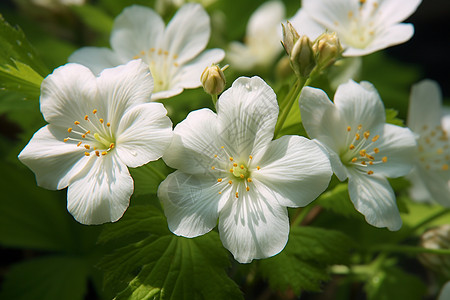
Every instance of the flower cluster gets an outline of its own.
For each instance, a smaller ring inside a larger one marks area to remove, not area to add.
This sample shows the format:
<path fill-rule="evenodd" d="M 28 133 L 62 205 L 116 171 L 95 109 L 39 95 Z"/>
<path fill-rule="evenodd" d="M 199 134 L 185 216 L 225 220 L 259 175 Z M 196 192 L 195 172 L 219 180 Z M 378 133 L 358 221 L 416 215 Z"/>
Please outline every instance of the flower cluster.
<path fill-rule="evenodd" d="M 407 128 L 386 123 L 385 107 L 375 87 L 370 82 L 349 80 L 338 86 L 332 102 L 323 89 L 306 86 L 342 56 L 362 56 L 408 40 L 413 35 L 413 25 L 399 23 L 413 13 L 421 1 L 304 0 L 302 9 L 281 28 L 286 9 L 279 1 L 264 3 L 249 20 L 245 42 L 231 42 L 227 56 L 231 68 L 248 71 L 272 65 L 282 50 L 280 38 L 296 76 L 283 102 L 261 77 L 239 77 L 216 99 L 226 86 L 225 73 L 216 64 L 226 57 L 222 49 L 205 49 L 211 35 L 210 18 L 200 4 L 184 4 L 175 14 L 167 26 L 159 15 L 150 8 L 134 5 L 127 8 L 115 19 L 110 39 L 111 48 L 86 47 L 73 52 L 69 63 L 54 70 L 41 85 L 40 108 L 47 125 L 37 131 L 18 158 L 35 173 L 38 185 L 48 189 L 63 189 L 67 187 L 67 208 L 76 220 L 85 225 L 119 221 L 129 205 L 134 183 L 128 169 L 138 167 L 159 159 L 175 170 L 160 183 L 157 194 L 167 219 L 169 229 L 176 235 L 193 238 L 207 233 L 218 226 L 221 241 L 238 262 L 245 263 L 275 255 L 283 250 L 288 240 L 290 228 L 288 208 L 306 207 L 328 188 L 333 172 L 340 181 L 348 181 L 348 193 L 355 208 L 372 226 L 398 230 L 403 226 L 394 191 L 387 179 L 410 175 L 412 198 L 433 200 L 450 207 L 450 171 L 449 122 L 445 123 L 439 88 L 433 81 L 423 81 L 412 88 Z M 174 129 L 163 104 L 153 101 L 171 97 L 201 85 L 215 100 L 216 112 L 206 108 L 190 112 Z M 308 137 L 285 133 L 284 123 L 297 99 L 303 126 Z"/>

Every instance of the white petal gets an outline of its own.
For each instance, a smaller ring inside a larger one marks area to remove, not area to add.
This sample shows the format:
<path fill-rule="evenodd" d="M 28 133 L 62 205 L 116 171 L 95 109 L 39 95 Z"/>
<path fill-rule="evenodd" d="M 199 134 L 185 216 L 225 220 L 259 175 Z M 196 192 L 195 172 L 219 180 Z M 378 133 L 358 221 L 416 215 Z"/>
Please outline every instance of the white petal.
<path fill-rule="evenodd" d="M 230 191 L 227 190 L 220 194 L 221 187 L 217 180 L 207 177 L 186 174 L 179 171 L 175 171 L 166 178 L 160 185 L 158 189 L 158 198 L 162 201 L 169 228 L 174 234 L 189 237 L 194 237 L 205 234 L 211 230 L 216 226 L 220 208 L 230 198 Z"/>
<path fill-rule="evenodd" d="M 436 201 L 442 205 L 446 207 L 450 207 L 450 171 L 438 171 L 434 170 L 432 171 L 428 171 L 421 166 L 417 166 L 419 178 L 421 179 L 430 194 L 432 199 Z"/>
<path fill-rule="evenodd" d="M 286 208 L 281 206 L 273 199 L 264 198 L 264 194 L 255 189 L 247 193 L 241 193 L 241 196 L 233 201 L 228 201 L 220 213 L 219 218 L 219 231 L 221 240 L 223 244 L 233 255 L 236 260 L 241 263 L 248 263 L 255 259 L 266 258 L 278 254 L 285 246 L 288 240 L 289 226 L 288 217 Z M 261 188 L 265 188 L 261 184 Z"/>
<path fill-rule="evenodd" d="M 303 125 L 309 137 L 317 140 L 328 148 L 327 150 L 331 153 L 330 149 L 335 152 L 339 151 L 338 146 L 344 136 L 346 125 L 341 123 L 339 112 L 323 90 L 309 87 L 305 87 L 302 91 L 299 100 L 300 109 Z"/>
<path fill-rule="evenodd" d="M 96 98 L 97 90 L 95 77 L 88 68 L 78 64 L 69 63 L 54 70 L 52 74 L 46 77 L 42 83 L 41 87 L 40 106 L 41 111 L 44 117 L 47 122 L 67 128 L 72 127 L 74 121 L 83 118 L 87 112 L 86 107 L 89 102 Z"/>
<path fill-rule="evenodd" d="M 97 109 L 102 112 L 107 112 L 107 121 L 111 123 L 111 128 L 116 129 L 123 115 L 127 109 L 134 105 L 145 103 L 149 102 L 153 88 L 153 79 L 150 73 L 147 65 L 140 60 L 133 60 L 126 64 L 109 69 L 105 69 L 100 75 L 97 80 L 99 94 L 98 99 L 98 105 Z"/>
<path fill-rule="evenodd" d="M 68 186 L 70 179 L 84 168 L 88 162 L 88 158 L 84 154 L 84 148 L 76 146 L 76 143 L 69 141 L 66 143 L 62 140 L 67 137 L 67 131 L 48 124 L 35 133 L 29 143 L 18 156 L 19 160 L 32 170 L 35 174 L 38 185 L 48 189 L 62 189 Z"/>
<path fill-rule="evenodd" d="M 306 10 L 301 8 L 297 12 L 293 17 L 289 20 L 296 30 L 300 36 L 305 35 L 312 41 L 313 41 L 319 36 L 327 30 L 324 27 L 313 19 L 306 11 Z"/>
<path fill-rule="evenodd" d="M 113 67 L 128 62 L 119 58 L 116 53 L 111 50 L 107 48 L 87 47 L 83 47 L 70 55 L 68 61 L 72 63 L 78 63 L 83 65 L 89 68 L 93 73 L 97 75 L 101 73 L 104 69 Z"/>
<path fill-rule="evenodd" d="M 312 18 L 317 22 L 332 32 L 333 31 L 339 32 L 338 28 L 348 28 L 348 24 L 350 21 L 347 14 L 351 11 L 358 11 L 359 7 L 359 1 L 337 0 L 302 0 L 302 7 L 308 14 Z"/>
<path fill-rule="evenodd" d="M 428 189 L 420 176 L 419 171 L 419 166 L 416 166 L 406 178 L 411 182 L 411 185 L 409 189 L 408 188 L 410 198 L 417 202 L 431 203 L 432 201 L 432 197 L 428 191 Z"/>
<path fill-rule="evenodd" d="M 151 96 L 151 100 L 154 101 L 161 99 L 163 99 L 170 98 L 183 92 L 183 88 L 171 88 L 173 89 L 162 91 L 156 92 Z"/>
<path fill-rule="evenodd" d="M 257 152 L 268 144 L 272 140 L 279 109 L 274 91 L 260 78 L 255 76 L 251 78 L 241 77 L 236 80 L 229 89 L 224 92 L 220 97 L 217 103 L 218 109 L 218 136 L 224 143 L 231 155 L 241 155 L 240 159 L 248 160 L 248 155 Z"/>
<path fill-rule="evenodd" d="M 383 125 L 385 122 L 385 112 L 383 103 L 378 93 L 371 83 L 366 82 L 362 82 L 359 84 L 351 80 L 348 83 L 340 85 L 337 90 L 334 97 L 334 102 L 341 115 L 342 122 L 346 122 L 345 126 L 357 126 L 361 124 L 364 129 L 373 129 Z"/>
<path fill-rule="evenodd" d="M 189 3 L 182 6 L 177 12 L 169 23 L 164 33 L 164 37 L 162 42 L 161 47 L 173 55 L 177 55 L 179 64 L 183 64 L 193 58 L 205 48 L 208 42 L 210 35 L 210 20 L 208 15 L 201 5 L 197 4 Z"/>
<path fill-rule="evenodd" d="M 272 141 L 264 154 L 258 154 L 253 159 L 258 162 L 261 170 L 255 170 L 251 176 L 265 185 L 269 188 L 270 196 L 275 197 L 282 206 L 296 207 L 305 206 L 314 200 L 321 193 L 327 188 L 332 174 L 330 163 L 327 157 L 317 145 L 312 141 L 300 136 L 283 136 L 282 138 Z"/>
<path fill-rule="evenodd" d="M 136 167 L 158 159 L 162 156 L 169 145 L 173 136 L 172 127 L 172 123 L 167 116 L 167 111 L 161 103 L 147 103 L 138 105 L 127 111 L 122 118 L 117 132 L 116 145 L 116 150 L 122 162 L 129 167 Z"/>
<path fill-rule="evenodd" d="M 209 66 L 213 63 L 217 63 L 221 61 L 225 56 L 225 52 L 221 49 L 211 49 L 203 52 L 192 61 L 181 67 L 178 74 L 174 79 L 175 82 L 174 87 L 189 88 L 196 88 L 201 86 L 202 84 L 200 80 L 201 75 L 205 68 Z"/>
<path fill-rule="evenodd" d="M 122 163 L 113 155 L 108 155 L 100 157 L 90 156 L 90 168 L 86 168 L 71 180 L 68 190 L 67 203 L 68 210 L 78 222 L 89 225 L 100 224 L 107 222 L 114 222 L 121 218 L 129 204 L 129 200 L 133 192 L 133 181 L 126 166 Z"/>
<path fill-rule="evenodd" d="M 227 59 L 232 67 L 242 71 L 246 71 L 250 70 L 256 66 L 259 62 L 257 56 L 253 53 L 251 48 L 239 42 L 234 41 L 229 44 L 228 49 L 226 53 Z"/>
<path fill-rule="evenodd" d="M 446 300 L 450 299 L 450 281 L 447 281 L 445 285 L 442 288 L 440 292 L 437 300 Z"/>
<path fill-rule="evenodd" d="M 333 172 L 340 181 L 344 181 L 348 178 L 348 174 L 347 169 L 343 164 L 339 155 L 339 154 L 324 144 L 323 144 L 318 140 L 314 139 L 313 141 L 317 144 L 328 157 L 330 161 L 331 167 L 333 171 Z"/>
<path fill-rule="evenodd" d="M 121 14 L 115 19 L 113 29 L 111 35 L 111 45 L 113 49 L 123 60 L 128 61 L 138 54 L 142 51 L 147 52 L 152 48 L 156 48 L 161 42 L 165 26 L 164 22 L 158 14 L 148 7 L 136 5 L 132 5 L 132 6 L 125 8 Z"/>
<path fill-rule="evenodd" d="M 379 19 L 379 23 L 388 25 L 393 24 L 400 22 L 404 20 L 413 14 L 422 1 L 423 0 L 410 0 L 406 1 L 402 0 L 390 0 L 388 1 L 380 1 L 379 4 L 378 13 L 380 14 Z"/>
<path fill-rule="evenodd" d="M 392 46 L 397 45 L 403 43 L 407 41 L 412 37 L 414 33 L 414 29 L 413 25 L 409 24 L 396 24 L 390 26 L 384 30 L 376 33 L 376 36 L 372 42 L 366 47 L 362 49 L 349 47 L 343 52 L 343 56 L 361 56 L 369 54 L 386 48 Z"/>
<path fill-rule="evenodd" d="M 285 15 L 285 9 L 284 4 L 280 1 L 269 1 L 264 3 L 256 9 L 249 19 L 247 26 L 246 32 L 247 36 L 257 36 L 274 30 L 274 28 L 279 28 L 280 34 L 281 32 L 281 23 Z M 281 35 L 277 39 L 281 39 Z"/>
<path fill-rule="evenodd" d="M 408 126 L 413 132 L 420 133 L 425 125 L 430 128 L 440 125 L 440 121 L 442 116 L 442 96 L 439 85 L 435 81 L 429 80 L 422 80 L 422 81 L 412 86 L 408 114 Z"/>
<path fill-rule="evenodd" d="M 208 109 L 201 109 L 190 113 L 187 117 L 175 127 L 172 141 L 163 158 L 167 165 L 174 168 L 190 174 L 203 174 L 210 171 L 212 166 L 216 163 L 214 156 L 222 153 L 221 145 L 217 141 L 217 133 L 216 129 L 217 121 L 217 115 Z"/>
<path fill-rule="evenodd" d="M 357 210 L 364 215 L 367 222 L 376 227 L 387 227 L 390 231 L 395 231 L 400 229 L 402 225 L 402 221 L 399 214 L 394 193 L 388 181 L 383 177 L 358 173 L 354 171 L 349 176 L 348 190 L 349 189 L 350 198 Z"/>
<path fill-rule="evenodd" d="M 375 164 L 370 167 L 375 173 L 384 176 L 393 178 L 403 176 L 409 173 L 413 165 L 414 155 L 415 155 L 417 146 L 415 138 L 409 128 L 404 128 L 390 124 L 385 124 L 383 133 L 377 142 L 373 143 L 373 147 L 377 147 L 381 151 L 374 156 L 379 160 L 383 157 L 388 158 L 386 163 Z"/>

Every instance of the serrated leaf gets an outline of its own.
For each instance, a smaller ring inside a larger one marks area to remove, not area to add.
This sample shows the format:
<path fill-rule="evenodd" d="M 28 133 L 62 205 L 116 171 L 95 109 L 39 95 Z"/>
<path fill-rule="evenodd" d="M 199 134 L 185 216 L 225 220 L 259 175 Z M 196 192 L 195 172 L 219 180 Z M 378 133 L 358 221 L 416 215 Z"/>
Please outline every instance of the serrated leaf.
<path fill-rule="evenodd" d="M 260 267 L 264 277 L 268 278 L 270 284 L 273 288 L 283 290 L 290 288 L 298 295 L 303 290 L 316 291 L 320 290 L 321 283 L 329 279 L 327 268 L 329 265 L 346 263 L 352 243 L 352 240 L 344 234 L 338 231 L 312 227 L 295 227 L 291 229 L 288 243 L 283 251 L 279 254 L 271 258 L 261 261 Z"/>
<path fill-rule="evenodd" d="M 34 98 L 39 98 L 40 92 L 40 87 L 43 77 L 34 70 L 29 66 L 18 61 L 13 61 L 15 66 L 9 65 L 0 66 L 0 79 L 2 83 L 0 88 L 10 91 L 17 91 L 23 93 L 28 96 Z"/>
<path fill-rule="evenodd" d="M 348 187 L 347 183 L 341 183 L 336 185 L 332 190 L 328 191 L 320 196 L 315 202 L 317 204 L 321 206 L 338 214 L 342 215 L 346 217 L 350 217 L 361 218 L 361 214 L 357 213 L 349 197 L 348 191 Z"/>
<path fill-rule="evenodd" d="M 152 162 L 140 167 L 136 168 L 131 168 L 130 171 L 134 181 L 134 196 L 152 194 L 156 194 L 159 185 L 165 178 L 170 172 L 168 168 L 164 163 L 162 159 Z"/>
<path fill-rule="evenodd" d="M 405 126 L 403 120 L 397 118 L 398 112 L 397 110 L 389 108 L 388 107 L 385 111 L 386 117 L 386 123 L 387 123 L 403 127 Z"/>
<path fill-rule="evenodd" d="M 387 300 L 398 299 L 419 300 L 424 298 L 426 289 L 424 283 L 416 276 L 406 273 L 400 269 L 392 266 L 383 268 L 377 272 L 369 279 L 365 285 L 368 300 Z"/>
<path fill-rule="evenodd" d="M 32 299 L 49 300 L 82 300 L 86 290 L 86 285 L 89 268 L 85 260 L 79 258 L 67 256 L 51 256 L 27 261 L 14 265 L 7 274 L 0 295 L 0 299 L 28 300 Z"/>
<path fill-rule="evenodd" d="M 242 299 L 241 292 L 235 283 L 228 277 L 225 270 L 229 265 L 228 254 L 222 246 L 218 235 L 215 231 L 196 238 L 190 239 L 176 236 L 167 229 L 167 222 L 162 212 L 156 207 L 145 205 L 139 205 L 130 208 L 119 223 L 108 225 L 101 236 L 100 241 L 106 242 L 133 236 L 143 236 L 142 240 L 132 243 L 128 243 L 103 259 L 99 265 L 105 272 L 105 283 L 108 288 L 125 287 L 115 299 L 208 299 Z"/>

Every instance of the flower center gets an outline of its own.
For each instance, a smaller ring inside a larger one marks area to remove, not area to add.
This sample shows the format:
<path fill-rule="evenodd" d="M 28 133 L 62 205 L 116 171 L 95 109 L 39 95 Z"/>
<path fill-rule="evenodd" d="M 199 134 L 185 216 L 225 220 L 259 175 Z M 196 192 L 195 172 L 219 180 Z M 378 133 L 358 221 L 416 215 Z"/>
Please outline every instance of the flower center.
<path fill-rule="evenodd" d="M 374 20 L 377 13 L 379 5 L 377 1 L 373 1 L 359 0 L 359 7 L 357 11 L 350 10 L 348 13 L 348 18 L 349 22 L 345 30 L 336 30 L 340 36 L 344 44 L 356 48 L 363 49 L 367 47 L 373 40 L 375 35 L 376 29 Z M 336 27 L 339 27 L 339 23 L 335 22 Z"/>
<path fill-rule="evenodd" d="M 172 80 L 174 76 L 177 72 L 180 66 L 178 62 L 177 63 L 178 55 L 176 54 L 171 54 L 166 50 L 159 48 L 157 51 L 155 48 L 151 48 L 147 51 L 141 51 L 136 55 L 132 58 L 135 59 L 142 58 L 142 60 L 148 64 L 154 81 L 154 88 L 153 92 L 157 92 L 170 89 L 172 85 Z"/>
<path fill-rule="evenodd" d="M 351 141 L 341 152 L 341 160 L 344 165 L 351 166 L 364 170 L 369 175 L 374 174 L 373 170 L 370 170 L 370 166 L 382 163 L 386 163 L 388 161 L 387 156 L 382 156 L 381 151 L 377 146 L 380 142 L 379 141 L 380 136 L 376 135 L 372 137 L 369 130 L 363 131 L 363 127 L 361 124 L 357 126 L 356 131 L 350 126 L 346 127 L 347 135 L 347 141 Z"/>
<path fill-rule="evenodd" d="M 262 169 L 258 166 L 254 167 L 254 164 L 252 164 L 253 156 L 249 154 L 247 161 L 240 159 L 240 163 L 236 162 L 232 155 L 231 155 L 226 151 L 224 146 L 221 147 L 222 155 L 214 155 L 214 160 L 217 164 L 211 167 L 211 169 L 214 172 L 220 172 L 219 177 L 220 176 L 217 180 L 217 184 L 222 185 L 221 190 L 217 193 L 221 194 L 226 189 L 231 188 L 236 198 L 239 198 L 240 191 L 245 192 L 250 191 L 251 185 L 253 181 L 251 177 L 252 172 L 256 172 Z"/>
<path fill-rule="evenodd" d="M 111 125 L 109 122 L 105 122 L 103 118 L 98 118 L 97 109 L 94 109 L 91 114 L 86 114 L 79 122 L 78 120 L 74 121 L 74 127 L 69 127 L 67 131 L 69 135 L 63 142 L 71 142 L 78 147 L 85 147 L 85 156 L 95 155 L 98 157 L 107 155 L 109 153 L 115 148 L 115 139 L 111 129 Z"/>
<path fill-rule="evenodd" d="M 441 126 L 437 126 L 434 128 L 430 128 L 425 125 L 420 132 L 420 136 L 417 142 L 418 142 L 419 159 L 422 165 L 428 170 L 441 170 L 445 171 L 449 170 L 450 160 L 450 149 L 448 136 L 446 131 Z"/>

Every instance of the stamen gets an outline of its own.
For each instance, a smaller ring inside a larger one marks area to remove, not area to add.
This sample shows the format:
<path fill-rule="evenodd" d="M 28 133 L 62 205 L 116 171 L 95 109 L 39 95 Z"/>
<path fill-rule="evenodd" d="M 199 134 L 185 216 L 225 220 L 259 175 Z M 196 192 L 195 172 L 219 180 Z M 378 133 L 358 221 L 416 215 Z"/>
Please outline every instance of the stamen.
<path fill-rule="evenodd" d="M 88 152 L 83 153 L 86 155 L 84 156 L 90 156 L 90 153 Z"/>
<path fill-rule="evenodd" d="M 246 190 L 247 191 L 251 190 L 250 189 L 247 185 Z"/>
<path fill-rule="evenodd" d="M 257 170 L 260 170 L 260 166 L 257 166 Z"/>
<path fill-rule="evenodd" d="M 68 133 L 71 133 L 73 129 L 71 128 L 69 128 L 67 129 Z"/>
<path fill-rule="evenodd" d="M 243 179 L 244 179 L 245 175 L 244 177 L 244 174 L 240 174 L 240 178 Z"/>
<path fill-rule="evenodd" d="M 239 193 L 237 192 L 236 191 L 235 197 L 238 198 L 239 197 Z"/>
<path fill-rule="evenodd" d="M 447 164 L 443 164 L 442 167 L 443 172 L 444 171 L 448 171 L 449 169 L 449 165 Z"/>
<path fill-rule="evenodd" d="M 106 124 L 108 128 L 109 127 L 110 127 L 111 124 L 109 122 Z"/>
<path fill-rule="evenodd" d="M 107 153 L 108 152 L 104 151 L 101 153 L 103 156 L 107 154 Z"/>
<path fill-rule="evenodd" d="M 382 162 L 385 163 L 387 162 L 387 157 L 386 156 L 382 158 Z"/>
<path fill-rule="evenodd" d="M 251 178 L 247 178 L 247 182 L 250 182 L 248 183 L 252 182 L 252 179 Z"/>
<path fill-rule="evenodd" d="M 375 148 L 373 149 L 374 153 L 377 153 L 375 154 L 379 153 L 379 148 Z"/>
<path fill-rule="evenodd" d="M 218 178 L 217 180 L 218 182 L 222 182 L 222 178 Z"/>
<path fill-rule="evenodd" d="M 233 157 L 230 157 L 229 160 L 232 161 L 233 161 Z"/>
<path fill-rule="evenodd" d="M 101 118 L 100 117 L 99 121 L 102 125 L 104 122 L 105 121 Z"/>
<path fill-rule="evenodd" d="M 243 169 L 244 169 L 244 165 L 240 165 L 240 168 Z"/>
<path fill-rule="evenodd" d="M 375 135 L 372 139 L 372 142 L 376 142 L 379 138 L 379 135 Z"/>
<path fill-rule="evenodd" d="M 84 145 L 84 146 L 88 151 L 90 149 L 90 145 Z"/>
<path fill-rule="evenodd" d="M 84 120 L 88 121 L 86 120 L 88 120 L 88 115 L 85 115 Z"/>
<path fill-rule="evenodd" d="M 364 132 L 364 138 L 367 139 L 369 138 L 370 134 L 370 133 L 371 132 L 368 131 Z"/>
<path fill-rule="evenodd" d="M 99 151 L 95 151 L 96 156 L 98 156 L 99 158 L 100 155 Z"/>
<path fill-rule="evenodd" d="M 94 109 L 93 112 L 93 114 L 96 114 L 97 113 L 97 109 Z"/>
<path fill-rule="evenodd" d="M 361 130 L 362 128 L 362 124 L 359 124 L 357 128 L 359 129 L 357 130 Z"/>
<path fill-rule="evenodd" d="M 356 157 L 352 158 L 351 162 L 352 161 L 354 164 L 357 160 L 357 159 Z"/>
<path fill-rule="evenodd" d="M 112 142 L 109 146 L 110 149 L 113 149 L 115 146 L 114 142 L 113 144 Z"/>
<path fill-rule="evenodd" d="M 81 123 L 78 121 L 76 121 L 75 120 L 74 125 L 79 125 Z"/>
<path fill-rule="evenodd" d="M 366 151 L 367 150 L 363 149 L 359 151 L 360 156 L 365 157 L 366 155 Z"/>
<path fill-rule="evenodd" d="M 77 147 L 78 147 L 83 143 L 81 141 L 77 143 Z"/>
<path fill-rule="evenodd" d="M 355 149 L 355 147 L 352 143 L 349 147 L 350 151 L 351 150 Z"/>
<path fill-rule="evenodd" d="M 231 185 L 232 184 L 232 180 L 229 180 L 228 183 L 229 184 Z"/>
<path fill-rule="evenodd" d="M 213 170 L 215 170 L 215 167 L 213 166 L 210 168 Z"/>
<path fill-rule="evenodd" d="M 359 133 L 356 133 L 355 135 L 355 139 L 358 140 L 360 139 L 360 137 Z"/>
<path fill-rule="evenodd" d="M 64 142 L 66 142 L 70 139 L 66 138 L 65 137 Z"/>
<path fill-rule="evenodd" d="M 368 175 L 372 175 L 374 172 L 371 170 L 370 169 L 367 173 Z"/>
<path fill-rule="evenodd" d="M 238 167 L 236 166 L 239 164 L 235 163 L 233 165 L 234 167 Z"/>
<path fill-rule="evenodd" d="M 235 171 L 232 169 L 228 170 L 232 173 Z"/>
<path fill-rule="evenodd" d="M 350 132 L 351 131 L 351 127 L 349 126 L 347 126 L 347 131 Z"/>

